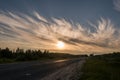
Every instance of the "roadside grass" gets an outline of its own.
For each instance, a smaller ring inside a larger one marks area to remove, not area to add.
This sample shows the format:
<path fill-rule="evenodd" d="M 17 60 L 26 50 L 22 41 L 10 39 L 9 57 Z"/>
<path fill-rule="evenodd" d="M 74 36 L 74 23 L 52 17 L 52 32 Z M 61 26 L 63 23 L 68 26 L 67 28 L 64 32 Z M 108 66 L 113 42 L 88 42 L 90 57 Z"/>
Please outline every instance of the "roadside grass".
<path fill-rule="evenodd" d="M 82 70 L 83 73 L 78 80 L 120 80 L 120 53 L 118 54 L 114 53 L 116 54 L 111 54 L 101 55 L 97 56 L 89 57 L 84 65 L 81 70 Z"/>
<path fill-rule="evenodd" d="M 0 63 L 11 63 L 16 61 L 12 59 L 2 58 L 1 60 L 0 58 Z"/>
<path fill-rule="evenodd" d="M 53 56 L 55 57 L 40 57 L 36 59 L 32 58 L 32 59 L 25 58 L 19 57 L 21 58 L 8 59 L 10 58 L 0 58 L 0 64 L 9 63 L 22 62 L 26 62 L 30 61 L 28 62 L 33 61 L 46 61 L 59 60 L 72 59 L 81 58 L 83 57 L 76 57 L 78 56 L 74 57 L 76 56 L 71 57 L 73 56 L 69 57 L 70 56 L 63 57 L 59 56 L 61 57 L 55 56 L 57 57 Z M 57 54 L 57 53 L 56 52 L 56 54 Z M 62 53 L 61 52 L 61 54 L 62 54 Z"/>

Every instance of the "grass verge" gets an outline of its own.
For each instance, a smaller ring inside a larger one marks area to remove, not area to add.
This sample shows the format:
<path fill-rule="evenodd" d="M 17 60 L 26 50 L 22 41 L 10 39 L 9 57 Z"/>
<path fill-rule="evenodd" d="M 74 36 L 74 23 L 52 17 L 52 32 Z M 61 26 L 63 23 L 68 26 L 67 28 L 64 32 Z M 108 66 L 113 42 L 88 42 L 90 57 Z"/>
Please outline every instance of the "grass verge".
<path fill-rule="evenodd" d="M 82 69 L 83 74 L 82 74 L 78 80 L 120 80 L 120 54 L 105 54 L 107 55 L 102 55 L 90 57 L 88 58 Z"/>

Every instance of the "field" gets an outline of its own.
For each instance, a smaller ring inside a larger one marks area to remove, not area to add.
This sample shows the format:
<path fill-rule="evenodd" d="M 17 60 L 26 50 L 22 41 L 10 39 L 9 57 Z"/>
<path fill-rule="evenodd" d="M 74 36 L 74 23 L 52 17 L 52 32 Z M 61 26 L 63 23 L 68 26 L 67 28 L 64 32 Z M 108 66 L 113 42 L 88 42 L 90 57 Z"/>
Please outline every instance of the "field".
<path fill-rule="evenodd" d="M 82 69 L 83 74 L 81 76 L 78 80 L 120 80 L 120 54 L 119 52 L 115 52 L 115 53 L 100 55 L 94 56 L 89 57 L 84 65 Z"/>

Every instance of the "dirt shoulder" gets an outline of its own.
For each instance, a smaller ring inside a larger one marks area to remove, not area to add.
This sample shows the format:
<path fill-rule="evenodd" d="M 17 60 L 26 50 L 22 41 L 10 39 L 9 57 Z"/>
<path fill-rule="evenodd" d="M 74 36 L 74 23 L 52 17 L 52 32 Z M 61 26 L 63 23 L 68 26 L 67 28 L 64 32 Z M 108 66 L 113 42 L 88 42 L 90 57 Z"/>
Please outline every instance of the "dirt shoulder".
<path fill-rule="evenodd" d="M 78 69 L 80 71 L 80 69 L 85 61 L 85 59 L 81 59 L 80 61 L 72 64 L 57 71 L 41 79 L 42 80 L 76 80 L 79 75 L 80 78 L 80 74 L 78 75 L 77 76 L 78 71 L 77 73 Z M 81 72 L 79 72 L 79 73 L 80 73 Z"/>

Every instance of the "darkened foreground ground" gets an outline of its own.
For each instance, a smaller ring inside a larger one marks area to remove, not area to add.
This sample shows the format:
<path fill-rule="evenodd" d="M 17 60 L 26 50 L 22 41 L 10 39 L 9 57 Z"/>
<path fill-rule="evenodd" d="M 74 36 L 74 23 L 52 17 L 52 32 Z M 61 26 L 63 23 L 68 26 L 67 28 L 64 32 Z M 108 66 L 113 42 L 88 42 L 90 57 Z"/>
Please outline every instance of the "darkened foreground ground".
<path fill-rule="evenodd" d="M 82 61 L 85 60 L 81 58 L 77 58 L 75 59 L 68 59 L 54 60 L 48 61 L 50 60 L 46 61 L 36 61 L 24 62 L 16 63 L 18 62 L 14 63 L 4 64 L 0 64 L 0 80 L 67 80 L 66 78 L 72 75 L 69 75 L 73 73 L 73 71 L 75 72 L 76 65 L 79 63 L 79 65 L 82 65 Z M 56 75 L 52 77 L 53 76 L 48 76 L 52 74 Z M 68 80 L 70 80 L 69 78 Z M 63 75 L 65 76 L 62 76 Z"/>
<path fill-rule="evenodd" d="M 116 53 L 101 55 L 93 56 L 88 58 L 82 69 L 81 69 L 83 73 L 78 80 L 120 80 L 120 52 L 116 52 Z"/>
<path fill-rule="evenodd" d="M 62 59 L 77 58 L 81 57 L 85 57 L 88 55 L 73 55 L 65 53 L 54 53 L 50 52 L 47 50 L 34 50 L 30 49 L 26 50 L 17 48 L 17 49 L 13 51 L 8 48 L 4 49 L 1 49 L 0 47 L 0 63 L 5 63 L 18 62 L 29 61 L 42 60 L 46 60 L 50 59 L 48 60 L 55 59 L 53 60 L 59 59 L 57 60 Z"/>

